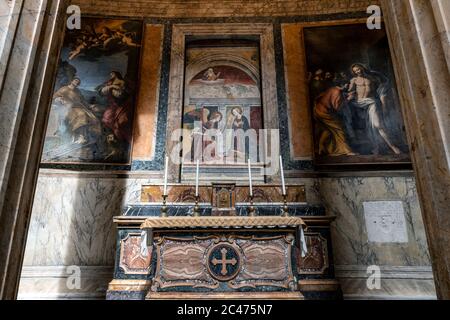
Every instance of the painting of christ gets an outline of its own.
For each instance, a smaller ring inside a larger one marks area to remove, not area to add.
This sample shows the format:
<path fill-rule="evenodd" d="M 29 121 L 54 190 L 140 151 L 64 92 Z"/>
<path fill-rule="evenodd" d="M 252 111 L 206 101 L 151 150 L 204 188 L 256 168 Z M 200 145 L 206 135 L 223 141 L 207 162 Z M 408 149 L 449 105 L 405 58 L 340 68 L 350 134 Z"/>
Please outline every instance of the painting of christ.
<path fill-rule="evenodd" d="M 317 164 L 366 164 L 389 163 L 409 163 L 410 159 L 391 59 L 385 30 L 369 30 L 364 23 L 343 25 L 308 27 L 303 29 L 307 67 L 307 78 L 309 85 L 309 100 L 314 122 L 315 159 Z"/>
<path fill-rule="evenodd" d="M 130 152 L 132 140 L 132 129 L 138 72 L 138 65 L 142 32 L 142 23 L 135 21 L 86 18 L 82 20 L 82 30 L 67 30 L 60 54 L 59 68 L 57 73 L 42 159 L 42 163 L 101 164 L 126 164 L 130 162 Z"/>

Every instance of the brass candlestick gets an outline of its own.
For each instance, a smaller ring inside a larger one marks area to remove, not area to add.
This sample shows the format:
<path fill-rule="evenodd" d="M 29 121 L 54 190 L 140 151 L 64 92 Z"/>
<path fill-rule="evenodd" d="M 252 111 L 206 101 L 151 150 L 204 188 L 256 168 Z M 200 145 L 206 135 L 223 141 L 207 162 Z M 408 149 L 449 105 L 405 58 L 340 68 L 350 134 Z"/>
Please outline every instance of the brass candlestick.
<path fill-rule="evenodd" d="M 282 216 L 287 217 L 289 216 L 289 211 L 288 211 L 289 209 L 287 201 L 287 196 L 285 193 L 283 196 Z"/>
<path fill-rule="evenodd" d="M 162 195 L 163 199 L 163 204 L 161 208 L 161 217 L 167 217 L 167 214 L 168 208 L 166 204 L 167 199 L 168 195 Z"/>
<path fill-rule="evenodd" d="M 253 199 L 253 195 L 251 195 L 250 198 L 250 205 L 248 209 L 249 216 L 254 217 L 256 215 L 256 211 L 254 205 Z"/>
<path fill-rule="evenodd" d="M 194 207 L 194 212 L 193 216 L 195 217 L 199 217 L 200 215 L 199 197 L 197 194 Z"/>

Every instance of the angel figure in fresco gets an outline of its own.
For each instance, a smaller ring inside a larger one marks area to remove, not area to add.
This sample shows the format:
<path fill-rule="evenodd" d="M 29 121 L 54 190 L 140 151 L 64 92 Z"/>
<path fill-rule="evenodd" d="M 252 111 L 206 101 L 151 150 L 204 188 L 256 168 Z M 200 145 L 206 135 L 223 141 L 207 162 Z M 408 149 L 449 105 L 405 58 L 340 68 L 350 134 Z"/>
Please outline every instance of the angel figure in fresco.
<path fill-rule="evenodd" d="M 223 117 L 222 113 L 218 111 L 214 111 L 210 112 L 209 108 L 203 108 L 203 133 L 206 138 L 203 142 L 203 149 L 205 150 L 211 143 L 215 142 L 215 149 L 210 152 L 210 156 L 214 159 L 219 152 L 215 152 L 218 150 L 222 150 L 223 148 L 222 144 L 222 140 L 214 135 L 217 133 L 221 133 L 222 126 L 221 124 Z"/>
<path fill-rule="evenodd" d="M 208 68 L 208 70 L 204 73 L 203 78 L 204 81 L 215 81 L 219 79 L 221 73 L 219 72 L 216 74 L 213 69 L 214 68 Z"/>
<path fill-rule="evenodd" d="M 83 145 L 91 141 L 90 137 L 98 137 L 101 133 L 101 124 L 99 120 L 92 111 L 92 107 L 84 98 L 81 92 L 78 88 L 81 83 L 80 78 L 74 78 L 69 85 L 61 87 L 53 96 L 55 106 L 60 116 L 60 125 L 58 131 L 60 131 L 62 126 L 65 124 L 71 134 L 73 143 Z M 58 136 L 62 132 L 57 132 Z"/>
<path fill-rule="evenodd" d="M 107 107 L 103 115 L 102 122 L 105 127 L 111 130 L 117 139 L 122 142 L 131 142 L 131 129 L 132 107 L 132 97 L 129 93 L 126 82 L 119 71 L 112 71 L 110 74 L 110 79 L 105 83 L 96 88 L 101 96 L 105 96 L 108 102 Z"/>
<path fill-rule="evenodd" d="M 397 154 L 401 153 L 400 149 L 392 143 L 383 126 L 382 112 L 386 107 L 386 101 L 388 90 L 387 80 L 383 79 L 382 75 L 373 71 L 369 71 L 367 67 L 360 63 L 356 63 L 351 66 L 351 70 L 354 77 L 350 81 L 348 89 L 349 93 L 347 99 L 351 107 L 354 108 L 360 118 L 364 119 L 367 127 L 368 135 L 373 147 L 373 154 L 379 154 L 380 141 L 385 143 L 391 149 L 393 153 Z"/>

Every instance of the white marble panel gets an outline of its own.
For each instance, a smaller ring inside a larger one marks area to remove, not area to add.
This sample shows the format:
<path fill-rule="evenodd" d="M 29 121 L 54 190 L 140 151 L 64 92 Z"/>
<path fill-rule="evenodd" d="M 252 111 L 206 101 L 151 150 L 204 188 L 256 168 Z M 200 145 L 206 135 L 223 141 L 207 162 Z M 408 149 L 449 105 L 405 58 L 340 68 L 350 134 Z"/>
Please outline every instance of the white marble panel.
<path fill-rule="evenodd" d="M 410 177 L 345 177 L 341 178 L 323 178 L 320 182 L 320 191 L 322 200 L 327 210 L 328 214 L 337 216 L 332 226 L 332 243 L 335 263 L 339 265 L 362 265 L 423 266 L 430 265 L 430 260 L 417 192 L 414 178 Z M 409 242 L 405 243 L 378 243 L 370 242 L 366 228 L 363 205 L 366 201 L 399 201 L 403 202 L 405 223 Z"/>
<path fill-rule="evenodd" d="M 364 215 L 369 242 L 388 243 L 403 243 L 408 242 L 408 238 L 407 234 L 403 203 L 400 201 L 367 201 L 363 203 Z"/>

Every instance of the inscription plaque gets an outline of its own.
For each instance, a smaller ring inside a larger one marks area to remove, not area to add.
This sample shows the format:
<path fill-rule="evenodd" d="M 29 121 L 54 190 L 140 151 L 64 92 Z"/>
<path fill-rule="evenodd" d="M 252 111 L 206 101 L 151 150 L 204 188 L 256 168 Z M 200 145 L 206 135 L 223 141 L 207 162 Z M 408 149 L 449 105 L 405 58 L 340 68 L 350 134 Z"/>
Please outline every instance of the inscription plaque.
<path fill-rule="evenodd" d="M 366 226 L 369 242 L 384 243 L 407 243 L 408 239 L 403 205 L 402 201 L 368 201 L 363 203 Z"/>

